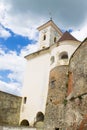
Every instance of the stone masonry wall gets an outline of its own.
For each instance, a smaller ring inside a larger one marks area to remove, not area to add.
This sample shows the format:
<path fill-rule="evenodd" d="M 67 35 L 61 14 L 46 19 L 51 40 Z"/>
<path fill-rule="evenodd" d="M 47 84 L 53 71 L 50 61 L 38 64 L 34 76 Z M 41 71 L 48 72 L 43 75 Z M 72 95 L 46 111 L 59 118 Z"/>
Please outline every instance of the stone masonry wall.
<path fill-rule="evenodd" d="M 85 40 L 73 55 L 70 61 L 69 70 L 71 76 L 69 76 L 70 78 L 70 82 L 68 87 L 69 87 L 68 95 L 67 100 L 65 119 L 66 119 L 67 130 L 87 130 L 87 40 Z"/>
<path fill-rule="evenodd" d="M 12 95 L 4 92 L 0 91 L 0 124 L 3 125 L 5 124 L 6 126 L 6 124 L 11 125 L 18 125 L 19 124 L 20 112 L 21 102 L 22 98 L 17 96 Z"/>
<path fill-rule="evenodd" d="M 45 119 L 44 123 L 46 128 L 49 128 L 55 130 L 59 129 L 59 130 L 63 129 L 70 130 L 87 130 L 87 38 L 79 47 L 71 57 L 69 66 L 64 66 L 56 67 L 50 72 L 49 85 L 48 95 L 46 107 Z"/>
<path fill-rule="evenodd" d="M 49 86 L 48 97 L 46 107 L 45 119 L 44 123 L 47 130 L 47 128 L 53 129 L 52 128 L 54 129 L 57 128 L 62 128 L 62 126 L 64 126 L 63 122 L 65 113 L 64 109 L 66 101 L 66 99 L 65 101 L 67 95 L 66 91 L 67 93 L 68 81 L 68 66 L 57 66 L 59 67 L 55 67 L 52 71 L 51 69 L 49 80 Z"/>
<path fill-rule="evenodd" d="M 73 56 L 70 62 L 69 71 L 72 72 L 73 76 L 73 88 L 74 96 L 78 96 L 82 94 L 87 92 L 87 41 L 86 41 L 82 44 L 83 45 L 79 47 L 79 48 Z"/>

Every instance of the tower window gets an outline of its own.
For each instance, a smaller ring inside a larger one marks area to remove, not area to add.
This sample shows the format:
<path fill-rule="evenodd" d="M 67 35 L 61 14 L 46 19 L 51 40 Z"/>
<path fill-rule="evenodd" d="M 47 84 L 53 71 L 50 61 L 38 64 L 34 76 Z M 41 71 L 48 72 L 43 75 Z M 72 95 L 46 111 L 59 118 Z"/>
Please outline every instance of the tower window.
<path fill-rule="evenodd" d="M 43 40 L 46 40 L 46 35 L 44 35 L 43 38 Z"/>
<path fill-rule="evenodd" d="M 54 37 L 54 42 L 56 42 L 56 37 Z"/>
<path fill-rule="evenodd" d="M 53 64 L 55 60 L 55 57 L 53 55 L 50 60 L 51 62 L 51 64 Z"/>
<path fill-rule="evenodd" d="M 44 121 L 44 115 L 41 111 L 37 113 L 36 116 L 36 121 Z"/>
<path fill-rule="evenodd" d="M 65 54 L 61 56 L 61 59 L 68 59 L 68 55 L 66 54 Z"/>
<path fill-rule="evenodd" d="M 66 52 L 62 52 L 61 54 L 60 52 L 59 59 L 68 59 L 68 53 Z"/>
<path fill-rule="evenodd" d="M 28 120 L 25 120 L 25 119 L 21 121 L 20 125 L 23 126 L 29 126 L 29 124 Z"/>
<path fill-rule="evenodd" d="M 25 96 L 23 101 L 25 105 L 27 101 L 27 97 L 26 98 Z"/>
<path fill-rule="evenodd" d="M 55 128 L 55 130 L 59 130 L 59 128 Z"/>

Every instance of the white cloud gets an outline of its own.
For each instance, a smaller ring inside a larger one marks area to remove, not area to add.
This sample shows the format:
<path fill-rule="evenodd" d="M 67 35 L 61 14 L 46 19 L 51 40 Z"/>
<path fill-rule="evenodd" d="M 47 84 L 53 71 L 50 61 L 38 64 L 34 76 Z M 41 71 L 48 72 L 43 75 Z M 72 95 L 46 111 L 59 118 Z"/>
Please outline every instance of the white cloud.
<path fill-rule="evenodd" d="M 78 40 L 83 41 L 87 36 L 87 24 L 83 24 L 85 25 L 79 30 L 76 30 L 72 32 L 72 35 L 78 39 Z"/>
<path fill-rule="evenodd" d="M 34 44 L 28 44 L 27 46 L 23 47 L 20 54 L 21 56 L 25 56 L 38 50 L 39 45 L 38 42 Z"/>
<path fill-rule="evenodd" d="M 0 70 L 5 70 L 6 69 L 6 70 L 9 70 L 10 69 L 11 71 L 14 71 L 17 72 L 17 71 L 24 71 L 21 69 L 24 68 L 24 64 L 26 63 L 24 62 L 24 58 L 20 56 L 17 55 L 17 53 L 15 51 L 9 51 L 6 53 L 4 51 L 2 51 L 2 54 L 0 55 Z M 22 62 L 23 62 L 23 63 Z M 22 63 L 22 64 L 21 64 Z"/>
<path fill-rule="evenodd" d="M 16 55 L 18 54 L 14 51 L 11 51 L 5 52 L 5 49 L 4 51 L 1 47 L 0 50 L 0 71 L 4 70 L 3 71 L 9 70 L 9 73 L 7 77 L 9 80 L 9 82 L 5 81 L 4 77 L 3 80 L 4 78 L 4 81 L 0 81 L 0 89 L 8 92 L 15 93 L 16 93 L 16 92 L 20 94 L 19 92 L 22 88 L 23 84 L 23 79 L 25 67 L 25 64 L 26 62 L 23 56 L 19 55 Z M 3 77 L 1 77 L 0 79 L 2 80 L 1 78 Z"/>
<path fill-rule="evenodd" d="M 26 65 L 26 59 L 25 61 L 24 56 L 33 52 L 38 49 L 38 44 L 33 44 L 26 46 L 21 50 L 20 55 L 19 54 L 18 56 L 16 51 L 9 51 L 11 50 L 6 51 L 6 47 L 5 50 L 2 48 L 0 48 L 0 71 L 4 70 L 3 71 L 9 70 L 9 72 L 7 76 L 7 77 L 9 80 L 9 82 L 5 81 L 5 78 L 3 82 L 2 77 L 1 75 L 0 78 L 0 90 L 14 94 L 20 95 L 21 94 L 22 86 L 23 88 L 24 73 Z"/>
<path fill-rule="evenodd" d="M 56 23 L 59 27 L 61 30 L 61 28 L 65 30 L 69 30 L 71 27 L 74 31 L 74 29 L 79 30 L 83 30 L 81 28 L 84 26 L 83 24 L 86 19 L 86 23 L 87 21 L 87 1 L 85 0 L 84 1 L 80 0 L 72 0 L 74 1 L 66 0 L 68 1 L 60 0 L 55 0 L 55 3 L 54 0 L 43 0 L 45 1 L 37 0 L 16 0 L 1 0 L 0 3 L 0 22 L 6 27 L 12 30 L 14 33 L 29 37 L 29 39 L 37 39 L 37 32 L 36 28 L 45 22 L 49 19 L 49 11 L 53 13 L 52 14 L 54 18 Z M 81 38 L 84 34 L 85 35 L 86 32 L 83 32 L 86 30 L 80 31 L 81 32 Z M 73 33 L 77 35 L 77 33 L 80 34 L 78 31 Z"/>
<path fill-rule="evenodd" d="M 6 82 L 0 80 L 0 90 L 6 92 L 17 95 L 21 95 L 21 89 L 20 84 L 13 82 L 6 83 Z"/>
<path fill-rule="evenodd" d="M 36 39 L 37 41 L 37 29 L 36 31 L 37 24 L 34 19 L 32 19 L 30 18 L 28 13 L 18 14 L 17 13 L 13 14 L 12 13 L 14 9 L 14 7 L 12 7 L 11 3 L 8 2 L 7 4 L 7 2 L 2 0 L 0 3 L 0 23 L 5 27 L 10 29 L 15 33 L 20 35 L 23 36 L 29 37 L 29 39 Z M 1 36 L 3 36 L 5 34 L 6 36 L 9 35 L 9 32 L 5 30 L 2 30 Z M 16 9 L 15 10 L 16 12 Z"/>
<path fill-rule="evenodd" d="M 4 28 L 0 26 L 0 37 L 5 38 L 5 39 L 11 36 L 12 35 L 8 32 L 10 31 L 5 30 Z"/>

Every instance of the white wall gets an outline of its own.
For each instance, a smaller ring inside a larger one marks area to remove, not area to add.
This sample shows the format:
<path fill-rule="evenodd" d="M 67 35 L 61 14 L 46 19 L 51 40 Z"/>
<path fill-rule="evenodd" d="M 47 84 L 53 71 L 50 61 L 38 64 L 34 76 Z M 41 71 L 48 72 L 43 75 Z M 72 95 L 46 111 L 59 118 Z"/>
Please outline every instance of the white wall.
<path fill-rule="evenodd" d="M 69 60 L 71 56 L 77 48 L 79 46 L 80 42 L 68 40 L 68 41 L 59 42 L 61 43 L 56 47 L 54 47 L 51 51 L 50 60 L 53 55 L 55 57 L 55 61 L 51 66 L 50 64 L 50 69 L 54 68 L 56 66 L 64 65 L 68 65 L 69 64 Z M 59 60 L 59 56 L 61 52 L 62 53 L 63 52 L 67 52 L 68 54 L 68 60 Z M 51 64 L 51 61 L 50 62 Z"/>
<path fill-rule="evenodd" d="M 31 58 L 33 59 L 28 60 L 26 69 L 24 82 L 23 91 L 23 97 L 27 97 L 27 101 L 26 104 L 22 104 L 22 109 L 20 119 L 20 121 L 24 119 L 26 119 L 32 124 L 35 117 L 37 113 L 37 112 L 42 111 L 44 114 L 45 110 L 45 107 L 47 94 L 48 88 L 49 72 L 49 53 L 45 53 L 47 54 L 38 55 L 37 57 Z"/>

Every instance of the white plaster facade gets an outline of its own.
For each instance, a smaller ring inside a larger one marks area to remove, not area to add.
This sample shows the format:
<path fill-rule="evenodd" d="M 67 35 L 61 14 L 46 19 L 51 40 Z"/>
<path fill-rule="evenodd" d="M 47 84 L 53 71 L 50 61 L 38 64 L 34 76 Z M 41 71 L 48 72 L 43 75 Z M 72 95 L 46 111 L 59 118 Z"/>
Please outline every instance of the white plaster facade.
<path fill-rule="evenodd" d="M 68 40 L 60 42 L 59 41 L 59 45 L 57 46 L 55 46 L 51 49 L 50 54 L 50 60 L 53 55 L 55 58 L 55 62 L 54 63 L 50 65 L 50 69 L 54 68 L 56 66 L 64 65 L 68 65 L 69 64 L 69 60 L 71 56 L 79 45 L 81 43 L 78 41 L 79 42 L 75 41 L 73 43 L 73 40 Z M 64 52 L 67 52 L 68 56 L 68 59 L 60 59 L 60 54 Z"/>
<path fill-rule="evenodd" d="M 22 103 L 22 105 L 21 118 L 20 118 L 21 120 L 26 119 L 32 124 L 34 122 L 36 114 L 40 111 L 44 113 L 45 112 L 45 108 L 47 93 L 48 88 L 49 72 L 49 61 L 50 63 L 49 58 L 50 60 L 49 55 L 48 51 L 46 52 L 33 57 L 31 60 L 31 58 L 28 60 L 26 69 L 24 82 L 23 93 L 23 97 L 27 97 L 27 99 L 26 104 Z"/>
<path fill-rule="evenodd" d="M 59 29 L 53 22 L 54 21 L 50 21 L 45 24 L 39 27 L 38 30 L 40 31 L 39 40 L 39 51 L 34 53 L 27 56 L 26 57 L 27 61 L 27 65 L 25 73 L 24 83 L 23 88 L 23 98 L 21 108 L 20 118 L 20 122 L 25 119 L 28 120 L 30 125 L 34 125 L 33 124 L 35 120 L 36 114 L 40 111 L 44 113 L 45 113 L 45 108 L 47 96 L 48 90 L 49 78 L 49 74 L 50 70 L 54 68 L 56 66 L 64 65 L 68 65 L 69 64 L 69 60 L 71 56 L 78 46 L 79 46 L 80 42 L 78 41 L 71 40 L 67 40 L 56 43 L 54 43 L 54 37 L 56 37 L 59 41 L 59 38 L 63 35 Z M 67 52 L 68 56 L 68 59 L 60 59 L 59 57 L 62 52 Z M 55 59 L 52 64 L 51 62 L 51 57 L 54 56 Z M 46 38 L 44 41 L 43 38 L 45 32 Z M 26 103 L 24 103 L 24 97 L 26 97 Z M 55 35 L 56 33 L 56 36 Z"/>

